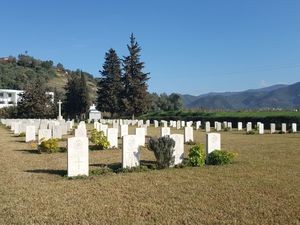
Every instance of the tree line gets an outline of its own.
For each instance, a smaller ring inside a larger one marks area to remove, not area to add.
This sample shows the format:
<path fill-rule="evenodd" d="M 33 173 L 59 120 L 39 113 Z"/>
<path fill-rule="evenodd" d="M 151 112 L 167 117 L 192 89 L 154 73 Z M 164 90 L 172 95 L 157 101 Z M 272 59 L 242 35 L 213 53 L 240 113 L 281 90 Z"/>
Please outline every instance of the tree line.
<path fill-rule="evenodd" d="M 128 55 L 121 58 L 117 55 L 116 51 L 112 48 L 105 53 L 104 62 L 100 71 L 101 77 L 97 79 L 96 108 L 112 118 L 121 117 L 130 118 L 151 111 L 164 111 L 177 110 L 182 108 L 182 104 L 181 97 L 177 94 L 168 95 L 164 94 L 148 93 L 148 87 L 149 73 L 144 72 L 145 63 L 141 61 L 141 48 L 132 33 L 128 46 L 127 44 Z M 55 98 L 54 102 L 46 93 L 48 89 L 42 79 L 35 79 L 34 85 L 27 85 L 16 111 L 12 110 L 18 117 L 25 118 L 47 118 L 56 117 L 57 113 L 57 103 L 58 99 L 63 100 L 63 114 L 65 118 L 76 118 L 85 119 L 92 101 L 91 98 L 91 89 L 87 83 L 88 74 L 78 70 L 74 71 L 68 71 L 67 76 L 67 83 L 64 88 L 64 93 L 60 93 L 55 90 Z M 25 67 L 33 67 L 37 65 L 45 67 L 49 69 L 53 68 L 53 61 L 45 61 L 37 63 L 34 58 L 24 55 L 20 55 L 17 63 Z M 59 64 L 55 67 L 60 70 L 65 70 L 62 64 Z"/>

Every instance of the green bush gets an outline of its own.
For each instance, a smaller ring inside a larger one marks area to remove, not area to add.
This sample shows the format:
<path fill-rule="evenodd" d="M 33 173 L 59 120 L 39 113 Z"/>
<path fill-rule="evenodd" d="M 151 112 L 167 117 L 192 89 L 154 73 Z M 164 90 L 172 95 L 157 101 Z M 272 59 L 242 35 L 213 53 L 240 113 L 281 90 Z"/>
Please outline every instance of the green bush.
<path fill-rule="evenodd" d="M 206 154 L 205 154 L 204 150 L 204 146 L 199 144 L 199 145 L 194 146 L 191 148 L 190 148 L 188 156 L 189 160 L 188 161 L 188 165 L 196 167 L 197 166 L 199 167 L 204 165 L 205 163 Z"/>
<path fill-rule="evenodd" d="M 108 148 L 110 144 L 108 141 L 106 136 L 105 136 L 103 131 L 98 131 L 95 129 L 94 128 L 91 132 L 91 136 L 90 141 L 96 145 L 100 150 L 107 149 L 108 149 Z"/>
<path fill-rule="evenodd" d="M 169 167 L 172 165 L 173 165 L 175 159 L 174 158 L 173 154 L 174 150 L 175 142 L 173 139 L 168 136 L 163 136 L 165 137 L 156 138 L 152 138 L 149 140 L 149 144 L 148 146 L 150 151 L 153 151 L 156 159 L 158 169 L 159 168 L 160 169 Z"/>
<path fill-rule="evenodd" d="M 195 142 L 191 140 L 188 141 L 184 143 L 187 145 L 196 145 L 196 142 Z"/>
<path fill-rule="evenodd" d="M 24 132 L 22 132 L 17 136 L 21 137 L 25 137 L 26 135 L 26 133 Z"/>
<path fill-rule="evenodd" d="M 208 155 L 208 164 L 213 165 L 223 165 L 232 163 L 233 159 L 235 158 L 236 154 L 223 150 L 216 150 L 212 152 Z"/>
<path fill-rule="evenodd" d="M 41 154 L 41 152 L 54 153 L 59 152 L 58 141 L 58 139 L 56 139 L 50 138 L 52 139 L 44 140 L 42 141 L 40 145 L 38 145 L 38 150 Z"/>

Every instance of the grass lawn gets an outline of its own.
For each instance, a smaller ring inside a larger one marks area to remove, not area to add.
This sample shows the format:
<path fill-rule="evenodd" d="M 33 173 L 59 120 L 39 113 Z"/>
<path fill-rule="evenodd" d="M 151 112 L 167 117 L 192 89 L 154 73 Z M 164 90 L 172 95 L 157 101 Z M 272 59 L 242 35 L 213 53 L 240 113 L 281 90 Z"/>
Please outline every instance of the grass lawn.
<path fill-rule="evenodd" d="M 240 154 L 233 165 L 221 166 L 208 166 L 201 168 L 189 168 L 158 170 L 147 172 L 121 173 L 93 176 L 83 179 L 70 180 L 65 177 L 67 165 L 67 153 L 44 154 L 37 154 L 31 149 L 30 144 L 24 142 L 24 137 L 16 137 L 6 128 L 0 126 L 0 224 L 131 224 L 279 224 L 300 224 L 300 134 L 246 135 L 242 131 L 222 132 L 222 148 Z M 90 151 L 90 169 L 95 169 L 104 164 L 119 164 L 121 160 L 121 150 L 106 150 L 102 151 Z M 195 142 L 204 143 L 206 134 L 202 131 L 194 131 Z M 141 158 L 145 161 L 154 160 L 153 152 L 143 149 Z M 152 127 L 147 130 L 149 135 L 154 136 L 159 134 L 159 130 Z M 172 130 L 171 133 L 183 133 L 183 131 Z M 190 146 L 185 146 L 186 157 Z M 129 133 L 134 133 L 132 127 Z"/>

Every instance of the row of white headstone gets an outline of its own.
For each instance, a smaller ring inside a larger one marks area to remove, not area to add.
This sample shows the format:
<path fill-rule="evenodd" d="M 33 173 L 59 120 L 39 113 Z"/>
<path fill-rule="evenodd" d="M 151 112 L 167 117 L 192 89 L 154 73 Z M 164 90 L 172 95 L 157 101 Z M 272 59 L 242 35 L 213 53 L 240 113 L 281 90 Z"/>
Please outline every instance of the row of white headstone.
<path fill-rule="evenodd" d="M 201 129 L 202 124 L 201 121 L 196 121 L 195 123 L 192 121 L 181 121 L 179 120 L 175 121 L 171 120 L 169 121 L 161 120 L 160 122 L 156 120 L 153 121 L 155 129 L 156 128 L 160 126 L 158 125 L 161 125 L 161 127 L 168 127 L 168 125 L 173 128 L 180 129 L 187 127 L 192 127 L 194 123 L 195 124 L 195 128 L 196 130 Z M 101 119 L 100 122 L 101 123 L 113 124 L 113 128 L 117 128 L 121 127 L 122 129 L 122 125 L 129 125 L 148 128 L 146 127 L 150 126 L 150 120 L 145 121 L 141 120 L 107 120 Z M 232 122 L 223 121 L 222 123 L 217 121 L 215 121 L 213 127 L 215 131 L 220 131 L 224 128 L 229 129 L 227 130 L 232 130 L 233 128 Z M 211 124 L 208 120 L 204 124 L 204 128 L 205 132 L 210 132 L 211 130 Z M 243 128 L 243 123 L 238 121 L 237 126 L 237 130 L 242 132 Z M 251 131 L 252 129 L 252 123 L 248 122 L 245 127 L 247 132 Z M 297 132 L 297 125 L 296 123 L 292 123 L 291 129 L 292 133 Z M 262 131 L 258 133 L 263 133 L 264 127 L 263 127 L 259 125 L 263 123 L 257 122 L 257 129 Z M 276 132 L 274 123 L 271 123 L 270 126 L 271 133 L 275 133 Z M 286 131 L 286 127 L 287 127 L 286 123 L 284 123 L 283 122 L 281 131 L 285 133 Z M 123 136 L 121 131 L 121 137 Z M 108 125 L 103 125 L 106 126 Z"/>
<path fill-rule="evenodd" d="M 62 138 L 62 135 L 66 135 L 72 128 L 74 124 L 74 122 L 73 121 L 55 120 L 50 120 L 30 119 L 2 119 L 1 122 L 3 124 L 10 128 L 13 133 L 17 135 L 21 133 L 25 133 L 25 141 L 28 142 L 34 141 L 37 139 L 39 144 L 40 143 L 42 139 L 47 140 L 51 138 L 58 138 L 58 139 Z"/>
<path fill-rule="evenodd" d="M 73 137 L 68 139 L 68 177 L 84 175 L 87 176 L 89 175 L 89 160 L 88 137 Z M 144 128 L 136 128 L 136 135 L 124 135 L 122 138 L 122 168 L 129 168 L 136 167 L 140 165 L 140 148 L 145 145 L 145 135 Z M 169 134 L 168 132 L 164 133 L 162 131 L 161 135 L 167 135 L 175 141 L 174 153 L 174 162 L 173 166 L 180 164 L 184 158 L 184 135 L 180 134 Z M 221 149 L 221 138 L 220 134 L 216 133 L 208 133 L 206 137 L 206 151 L 207 155 L 212 151 Z"/>
<path fill-rule="evenodd" d="M 264 134 L 264 124 L 260 122 L 257 122 L 256 127 L 257 125 L 258 133 L 260 134 Z M 276 133 L 276 125 L 275 123 L 271 123 L 270 126 L 270 133 L 272 134 Z M 283 133 L 287 133 L 287 127 L 286 123 L 282 123 L 281 126 L 281 132 Z M 250 122 L 248 122 L 246 127 L 246 131 L 248 132 L 252 131 L 252 123 Z M 292 123 L 292 130 L 291 128 L 292 133 L 296 133 L 297 131 L 297 125 L 296 123 Z"/>

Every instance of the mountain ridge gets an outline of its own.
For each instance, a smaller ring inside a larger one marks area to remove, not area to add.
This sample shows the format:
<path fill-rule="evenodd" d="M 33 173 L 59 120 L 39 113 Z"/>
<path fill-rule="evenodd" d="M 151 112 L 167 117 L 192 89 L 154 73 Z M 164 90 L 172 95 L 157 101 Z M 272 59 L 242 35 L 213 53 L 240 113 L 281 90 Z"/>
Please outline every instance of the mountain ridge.
<path fill-rule="evenodd" d="M 278 84 L 267 87 L 256 89 L 249 89 L 244 91 L 232 92 L 223 92 L 219 93 L 213 92 L 196 96 L 190 95 L 181 95 L 183 102 L 185 108 L 191 109 L 195 108 L 216 109 L 230 110 L 249 109 L 279 108 L 296 108 L 300 106 L 300 82 L 288 85 L 282 84 Z"/>

